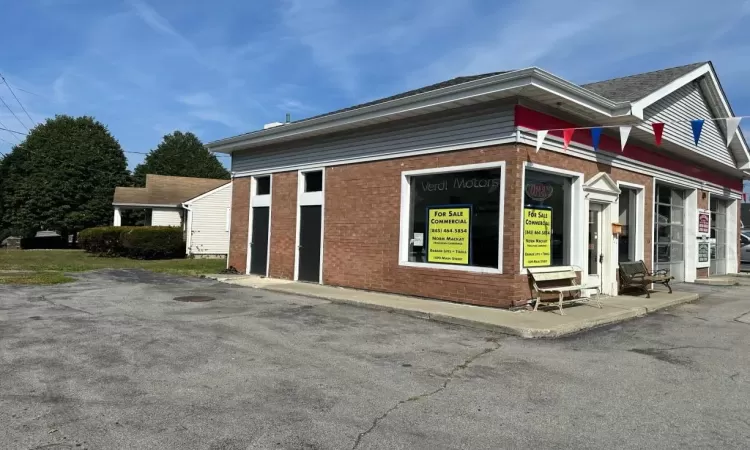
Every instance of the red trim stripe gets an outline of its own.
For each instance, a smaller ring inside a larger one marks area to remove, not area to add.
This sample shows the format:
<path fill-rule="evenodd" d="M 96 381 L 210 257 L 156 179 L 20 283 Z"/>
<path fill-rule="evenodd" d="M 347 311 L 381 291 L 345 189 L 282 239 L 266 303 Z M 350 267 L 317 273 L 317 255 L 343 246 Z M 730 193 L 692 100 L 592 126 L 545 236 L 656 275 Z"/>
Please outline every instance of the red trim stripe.
<path fill-rule="evenodd" d="M 647 149 L 636 145 L 626 144 L 625 149 L 621 153 L 619 138 L 612 137 L 602 134 L 600 141 L 599 150 L 619 156 L 645 163 L 705 181 L 713 183 L 726 188 L 741 192 L 744 188 L 742 179 L 719 173 L 704 167 L 700 167 L 685 161 L 673 159 L 662 153 L 657 149 Z M 558 130 L 556 131 L 549 131 L 549 135 L 563 138 L 563 131 L 558 129 L 571 128 L 580 126 L 528 108 L 520 105 L 515 105 L 515 125 L 533 130 Z M 593 146 L 590 133 L 576 133 L 573 137 L 573 142 L 589 146 Z"/>

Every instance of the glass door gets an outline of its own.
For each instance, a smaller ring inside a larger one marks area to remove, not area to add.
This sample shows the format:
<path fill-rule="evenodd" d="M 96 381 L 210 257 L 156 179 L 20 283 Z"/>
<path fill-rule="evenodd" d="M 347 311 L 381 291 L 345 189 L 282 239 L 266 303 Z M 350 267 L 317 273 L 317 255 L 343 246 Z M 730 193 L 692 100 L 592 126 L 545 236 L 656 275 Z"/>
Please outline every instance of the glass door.
<path fill-rule="evenodd" d="M 602 213 L 603 209 L 602 205 L 592 203 L 589 205 L 588 218 L 588 275 L 587 284 L 597 285 L 601 286 L 601 278 L 603 257 L 602 246 L 602 239 L 604 235 L 602 231 Z"/>
<path fill-rule="evenodd" d="M 727 227 L 726 212 L 727 207 L 725 201 L 712 197 L 710 203 L 711 218 L 710 239 L 710 275 L 722 275 L 726 274 L 726 231 Z"/>

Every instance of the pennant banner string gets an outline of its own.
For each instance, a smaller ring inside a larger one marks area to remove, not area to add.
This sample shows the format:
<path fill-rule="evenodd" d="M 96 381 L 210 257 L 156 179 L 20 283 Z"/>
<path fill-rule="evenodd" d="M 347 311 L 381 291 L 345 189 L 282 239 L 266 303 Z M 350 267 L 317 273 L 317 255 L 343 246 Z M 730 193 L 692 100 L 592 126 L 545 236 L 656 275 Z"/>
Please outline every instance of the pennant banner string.
<path fill-rule="evenodd" d="M 722 117 L 715 118 L 695 119 L 679 120 L 673 121 L 659 122 L 667 125 L 681 123 L 691 123 L 695 120 L 714 121 L 726 120 L 731 119 L 737 119 L 750 118 L 750 115 L 746 115 L 744 116 Z M 618 128 L 625 125 L 597 125 L 599 126 L 581 127 L 568 127 L 560 128 L 546 129 L 547 132 L 554 131 L 563 131 L 568 129 L 581 130 L 590 130 L 594 128 Z M 635 126 L 633 125 L 626 125 L 628 126 Z"/>

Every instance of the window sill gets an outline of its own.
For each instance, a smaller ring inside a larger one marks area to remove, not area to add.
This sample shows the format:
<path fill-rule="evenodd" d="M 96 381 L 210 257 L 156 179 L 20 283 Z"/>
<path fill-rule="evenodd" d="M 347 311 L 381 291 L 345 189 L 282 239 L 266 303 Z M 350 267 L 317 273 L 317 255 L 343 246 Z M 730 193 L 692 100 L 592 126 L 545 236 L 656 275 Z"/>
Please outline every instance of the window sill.
<path fill-rule="evenodd" d="M 488 274 L 502 274 L 501 270 L 497 268 L 482 267 L 468 266 L 445 264 L 428 263 L 404 261 L 399 261 L 399 266 L 413 267 L 431 269 L 444 270 L 459 271 Z"/>

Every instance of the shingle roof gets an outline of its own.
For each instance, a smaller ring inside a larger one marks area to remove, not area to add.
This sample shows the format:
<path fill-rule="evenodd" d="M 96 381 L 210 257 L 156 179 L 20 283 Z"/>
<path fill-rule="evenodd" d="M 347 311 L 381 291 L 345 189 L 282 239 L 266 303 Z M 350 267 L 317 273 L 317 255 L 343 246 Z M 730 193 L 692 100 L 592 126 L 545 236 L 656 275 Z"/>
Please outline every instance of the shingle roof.
<path fill-rule="evenodd" d="M 621 102 L 634 101 L 643 98 L 680 77 L 707 63 L 705 62 L 701 62 L 670 68 L 592 83 L 581 85 L 586 89 L 611 100 Z"/>
<path fill-rule="evenodd" d="M 422 87 L 387 97 L 345 108 L 296 121 L 295 123 L 301 122 L 317 118 L 366 107 L 415 95 L 440 89 L 473 81 L 509 72 L 507 71 L 500 71 L 474 75 L 456 77 L 449 80 Z"/>
<path fill-rule="evenodd" d="M 130 204 L 147 205 L 178 205 L 230 182 L 230 180 L 167 176 L 146 174 L 146 187 L 142 188 L 124 187 L 116 187 L 113 200 L 114 205 Z"/>
<path fill-rule="evenodd" d="M 707 63 L 700 62 L 682 66 L 665 69 L 580 85 L 584 88 L 615 102 L 623 102 L 639 100 L 683 75 Z M 467 76 L 462 76 L 391 96 L 356 105 L 292 122 L 299 123 L 318 118 L 358 109 L 444 88 L 461 84 L 510 72 L 512 71 L 499 71 Z M 240 135 L 250 135 L 263 132 L 265 130 L 257 130 Z"/>

